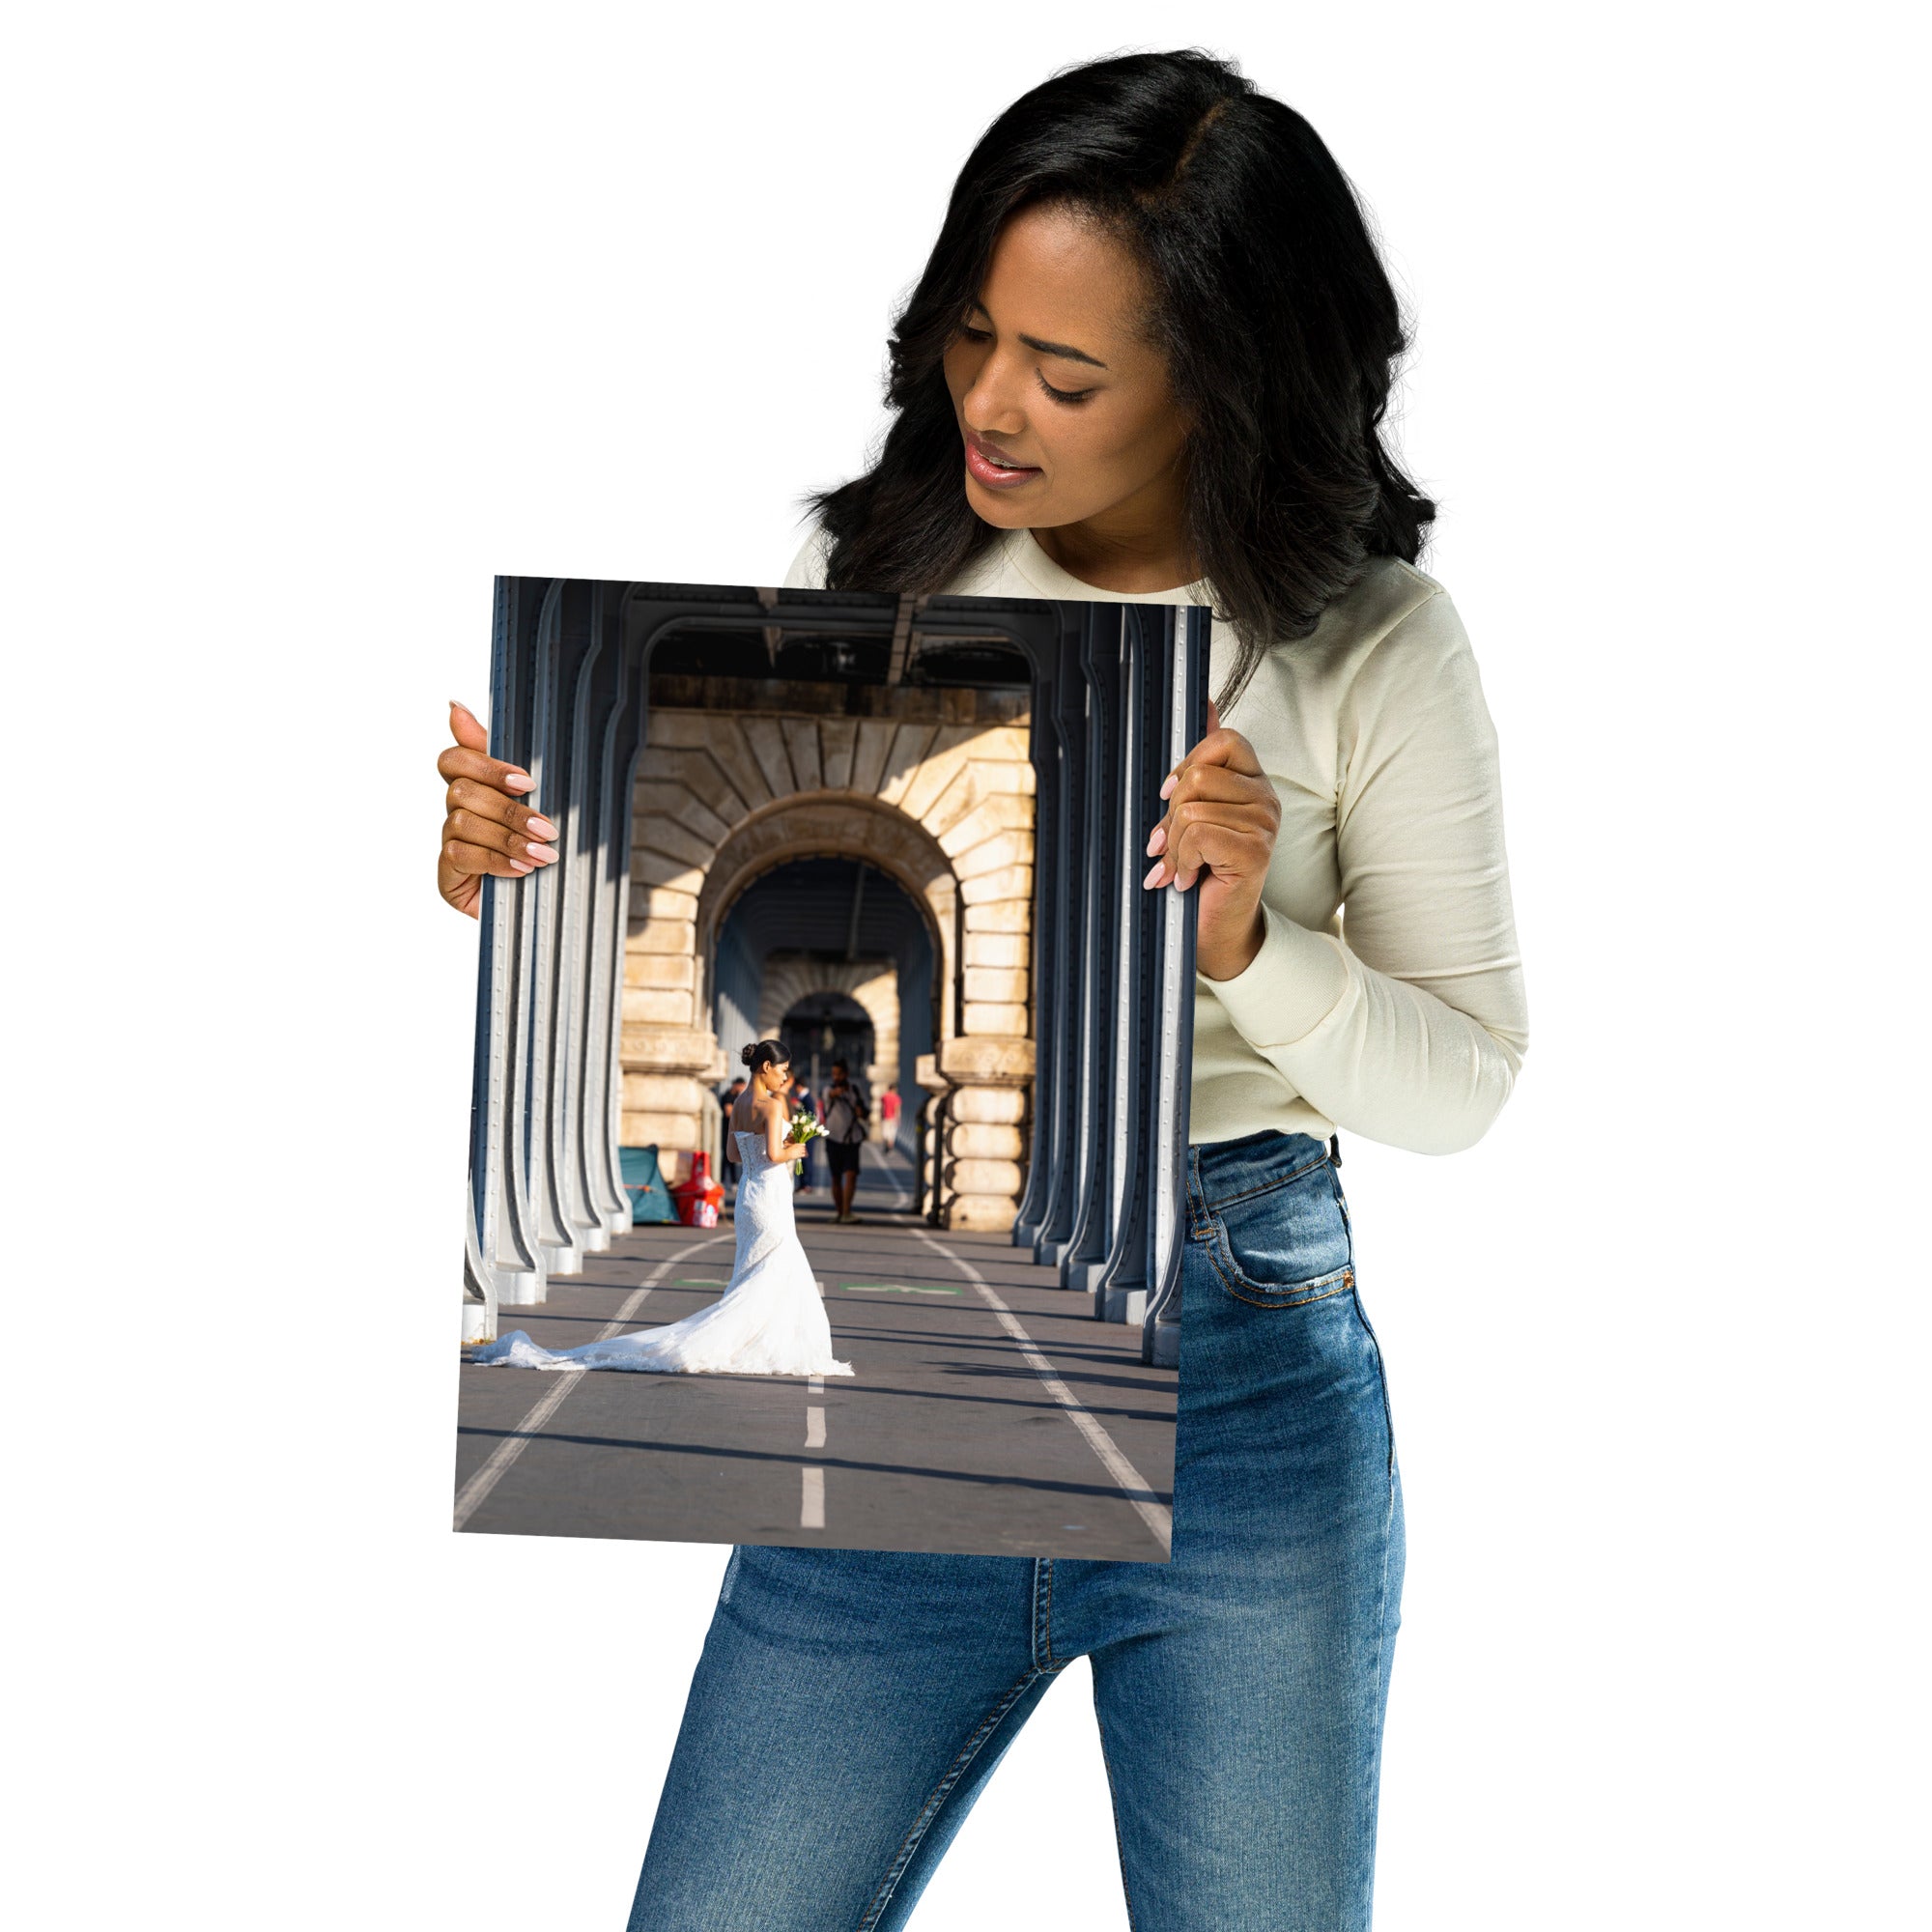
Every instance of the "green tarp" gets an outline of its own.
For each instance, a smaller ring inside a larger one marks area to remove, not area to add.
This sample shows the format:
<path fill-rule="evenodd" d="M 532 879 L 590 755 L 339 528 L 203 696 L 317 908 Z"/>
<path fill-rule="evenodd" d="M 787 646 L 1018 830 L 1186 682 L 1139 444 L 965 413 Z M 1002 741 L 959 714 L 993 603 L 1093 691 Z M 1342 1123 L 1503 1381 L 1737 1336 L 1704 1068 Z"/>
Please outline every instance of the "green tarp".
<path fill-rule="evenodd" d="M 619 1150 L 622 1179 L 631 1198 L 633 1225 L 673 1223 L 677 1218 L 675 1208 L 659 1170 L 657 1146 L 623 1147 Z"/>

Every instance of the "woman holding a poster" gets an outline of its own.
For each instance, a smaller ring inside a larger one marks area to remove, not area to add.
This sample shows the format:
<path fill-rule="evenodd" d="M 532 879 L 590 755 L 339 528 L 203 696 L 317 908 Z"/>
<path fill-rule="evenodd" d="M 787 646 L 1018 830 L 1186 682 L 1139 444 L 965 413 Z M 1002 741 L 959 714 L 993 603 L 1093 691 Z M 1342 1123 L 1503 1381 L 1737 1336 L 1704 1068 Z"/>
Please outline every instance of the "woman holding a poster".
<path fill-rule="evenodd" d="M 1289 1926 L 1360 1932 L 1370 1924 L 1383 1717 L 1405 1570 L 1402 1492 L 1382 1357 L 1359 1293 L 1333 1137 L 1339 1129 L 1435 1155 L 1474 1145 L 1509 1097 L 1528 1038 L 1504 846 L 1497 746 L 1470 645 L 1446 589 L 1415 566 L 1435 509 L 1400 469 L 1382 426 L 1406 331 L 1355 193 L 1312 126 L 1215 58 L 1179 51 L 1109 58 L 1055 75 L 1002 113 L 972 153 L 890 344 L 890 427 L 872 469 L 825 495 L 790 582 L 850 589 L 1212 604 L 1216 703 L 1208 734 L 1169 778 L 1145 883 L 1198 893 L 1198 955 L 1173 1556 L 1167 1564 L 746 1546 L 732 1554 L 635 1897 L 633 1932 L 720 1927 L 887 1932 L 904 1925 L 930 1873 L 1026 1717 L 1071 1660 L 1090 1658 L 1133 1923 L 1169 1932 Z M 553 856 L 473 722 L 459 720 L 441 872 L 451 902 Z"/>

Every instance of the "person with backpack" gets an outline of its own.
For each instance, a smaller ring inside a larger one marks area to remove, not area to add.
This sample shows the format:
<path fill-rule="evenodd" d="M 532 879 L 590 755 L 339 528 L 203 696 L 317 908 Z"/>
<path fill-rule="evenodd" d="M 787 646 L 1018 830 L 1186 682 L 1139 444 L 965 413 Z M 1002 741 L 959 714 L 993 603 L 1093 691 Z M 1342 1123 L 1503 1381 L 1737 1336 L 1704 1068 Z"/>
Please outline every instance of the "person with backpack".
<path fill-rule="evenodd" d="M 853 1204 L 860 1165 L 860 1149 L 869 1132 L 870 1107 L 866 1095 L 851 1082 L 847 1063 L 835 1060 L 824 1111 L 825 1150 L 830 1171 L 835 1218 L 841 1223 L 854 1221 Z"/>

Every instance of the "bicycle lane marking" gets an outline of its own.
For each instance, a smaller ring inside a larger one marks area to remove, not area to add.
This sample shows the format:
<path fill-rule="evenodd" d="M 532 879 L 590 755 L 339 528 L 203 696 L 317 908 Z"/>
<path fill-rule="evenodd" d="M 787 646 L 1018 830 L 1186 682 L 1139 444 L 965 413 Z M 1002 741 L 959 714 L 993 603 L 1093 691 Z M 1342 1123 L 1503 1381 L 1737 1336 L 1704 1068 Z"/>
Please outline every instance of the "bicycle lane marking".
<path fill-rule="evenodd" d="M 1053 1399 L 1060 1404 L 1162 1548 L 1171 1555 L 1172 1510 L 1158 1502 L 1156 1492 L 1120 1449 L 1108 1432 L 1070 1390 L 1001 1297 L 971 1265 L 919 1227 L 910 1231 L 970 1279 Z"/>

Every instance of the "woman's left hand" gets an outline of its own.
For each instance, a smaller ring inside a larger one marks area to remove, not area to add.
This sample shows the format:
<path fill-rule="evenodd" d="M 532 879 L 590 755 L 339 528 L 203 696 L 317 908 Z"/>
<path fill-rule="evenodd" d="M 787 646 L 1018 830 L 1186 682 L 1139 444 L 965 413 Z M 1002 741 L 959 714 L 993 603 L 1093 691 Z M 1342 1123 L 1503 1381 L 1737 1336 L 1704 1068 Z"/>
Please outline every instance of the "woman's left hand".
<path fill-rule="evenodd" d="M 1247 738 L 1221 726 L 1215 705 L 1208 701 L 1208 732 L 1161 787 L 1169 808 L 1145 848 L 1158 860 L 1144 879 L 1146 889 L 1173 883 L 1185 892 L 1200 882 L 1196 969 L 1208 980 L 1229 980 L 1241 973 L 1260 952 L 1264 935 L 1261 897 L 1280 822 L 1280 802 Z"/>

